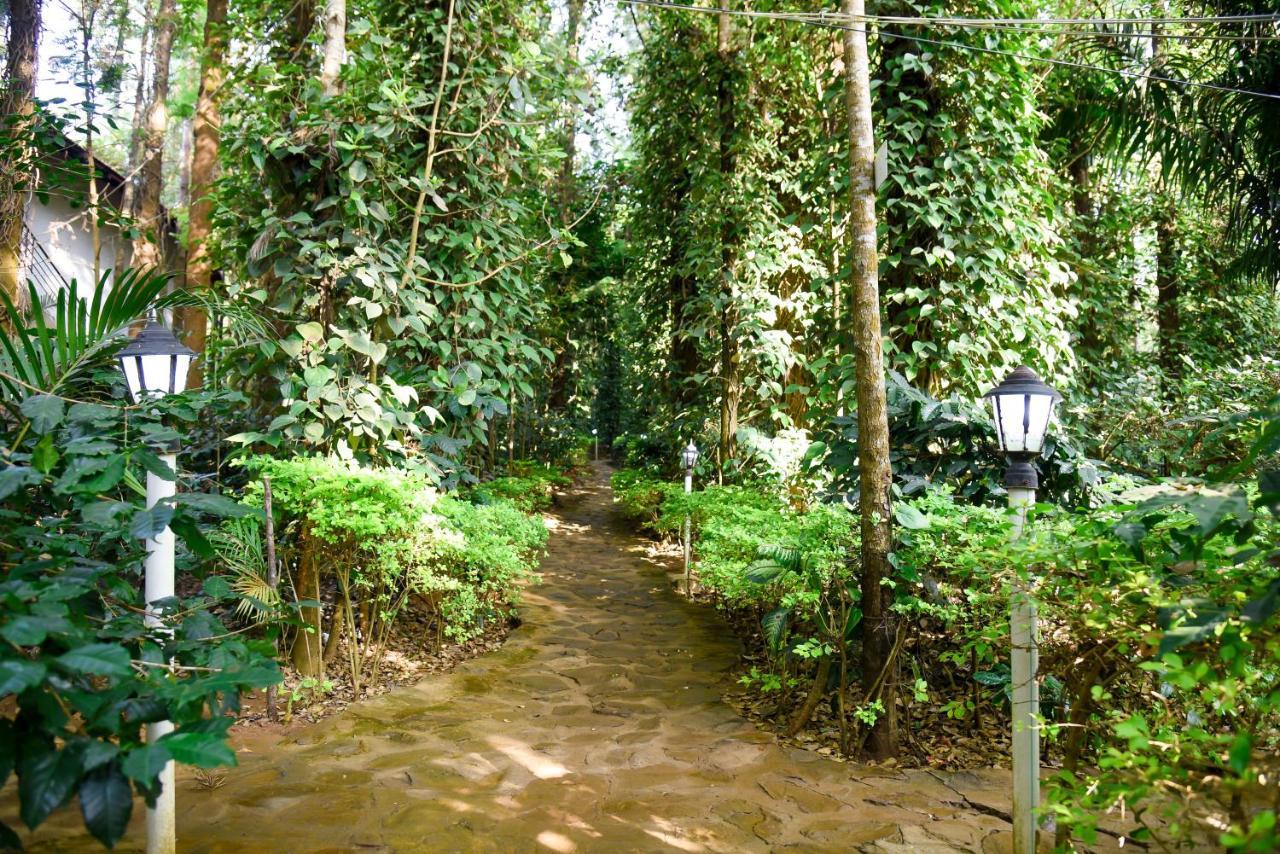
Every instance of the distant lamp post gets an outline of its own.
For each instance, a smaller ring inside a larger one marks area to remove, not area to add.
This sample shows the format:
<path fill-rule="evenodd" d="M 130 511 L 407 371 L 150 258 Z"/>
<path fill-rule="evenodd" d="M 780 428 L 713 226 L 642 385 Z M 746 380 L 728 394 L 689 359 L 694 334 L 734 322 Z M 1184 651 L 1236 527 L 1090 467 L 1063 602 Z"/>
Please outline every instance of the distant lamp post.
<path fill-rule="evenodd" d="M 681 453 L 685 473 L 684 484 L 684 490 L 687 496 L 692 493 L 693 472 L 699 456 L 699 450 L 691 440 Z M 684 549 L 684 565 L 686 586 L 685 590 L 686 594 L 692 596 L 691 581 L 691 516 L 686 512 L 683 531 Z"/>
<path fill-rule="evenodd" d="M 189 368 L 196 353 L 182 344 L 167 327 L 152 317 L 143 329 L 117 356 L 131 399 L 137 404 L 184 391 Z M 144 595 L 147 606 L 146 625 L 158 629 L 164 623 L 152 604 L 173 596 L 175 592 L 175 544 L 173 531 L 168 527 L 146 542 Z M 160 776 L 161 792 L 154 806 L 147 809 L 147 854 L 171 854 L 176 848 L 176 825 L 175 770 L 174 761 L 165 764 Z M 149 471 L 147 476 L 146 497 L 148 510 L 159 502 L 173 497 L 176 491 L 177 447 L 159 456 L 175 474 L 175 480 L 168 480 Z M 154 743 L 175 729 L 169 720 L 147 724 L 146 737 L 148 743 Z"/>
<path fill-rule="evenodd" d="M 1011 628 L 1012 730 L 1014 854 L 1035 854 L 1037 825 L 1033 814 L 1039 803 L 1039 734 L 1036 720 L 1039 715 L 1038 686 L 1036 679 L 1038 664 L 1037 613 L 1032 591 L 1026 587 L 1015 591 L 1011 605 Z M 1010 508 L 1015 511 L 1014 536 L 1020 537 L 1024 528 L 1027 509 L 1035 503 L 1038 475 L 1034 463 L 1042 451 L 1048 425 L 1056 403 L 1063 397 L 1024 365 L 1016 369 L 998 386 L 984 396 L 991 400 L 998 442 L 1008 461 L 1004 479 Z"/>
<path fill-rule="evenodd" d="M 599 448 L 598 429 L 593 427 L 592 432 L 594 447 L 594 458 L 597 462 L 599 459 Z"/>

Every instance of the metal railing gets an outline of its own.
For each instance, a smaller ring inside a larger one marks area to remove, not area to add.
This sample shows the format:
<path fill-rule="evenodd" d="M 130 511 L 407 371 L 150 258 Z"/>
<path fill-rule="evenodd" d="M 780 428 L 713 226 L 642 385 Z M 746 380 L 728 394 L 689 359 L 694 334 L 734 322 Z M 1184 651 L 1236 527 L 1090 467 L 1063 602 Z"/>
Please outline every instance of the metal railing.
<path fill-rule="evenodd" d="M 24 222 L 20 250 L 20 263 L 24 277 L 33 283 L 42 304 L 56 301 L 58 292 L 68 287 L 69 283 L 51 259 L 45 249 Z"/>

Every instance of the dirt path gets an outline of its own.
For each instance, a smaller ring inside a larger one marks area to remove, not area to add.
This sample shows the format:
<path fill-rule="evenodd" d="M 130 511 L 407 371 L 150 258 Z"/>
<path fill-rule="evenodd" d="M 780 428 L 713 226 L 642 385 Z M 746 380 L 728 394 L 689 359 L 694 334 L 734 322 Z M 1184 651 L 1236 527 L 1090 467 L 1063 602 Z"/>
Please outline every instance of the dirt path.
<path fill-rule="evenodd" d="M 191 851 L 668 851 L 713 852 L 778 850 L 1000 851 L 1008 848 L 1006 771 L 950 774 L 858 768 L 778 745 L 720 701 L 721 687 L 737 656 L 737 641 L 711 610 L 687 603 L 671 591 L 666 568 L 647 559 L 645 543 L 614 519 L 606 471 L 602 466 L 562 507 L 543 566 L 545 583 L 527 592 L 522 624 L 502 649 L 419 684 L 356 705 L 266 750 L 242 751 L 240 763 L 213 792 L 185 779 L 178 794 L 181 849 Z M 49 849 L 64 850 L 73 840 L 52 828 L 35 836 Z M 138 821 L 122 850 L 141 843 Z"/>

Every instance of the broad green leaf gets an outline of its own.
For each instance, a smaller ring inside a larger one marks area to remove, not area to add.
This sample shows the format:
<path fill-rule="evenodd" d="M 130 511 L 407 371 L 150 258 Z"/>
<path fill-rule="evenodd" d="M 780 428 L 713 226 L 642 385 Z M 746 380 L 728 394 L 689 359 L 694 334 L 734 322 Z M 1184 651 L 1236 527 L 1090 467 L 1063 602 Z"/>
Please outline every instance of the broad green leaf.
<path fill-rule="evenodd" d="M 32 429 L 38 434 L 46 434 L 63 421 L 65 410 L 65 405 L 63 400 L 59 397 L 47 394 L 38 394 L 27 398 L 20 404 L 21 413 L 31 421 Z"/>
<path fill-rule="evenodd" d="M 26 466 L 10 465 L 0 470 L 0 500 L 6 499 L 18 490 L 41 481 L 40 473 Z"/>
<path fill-rule="evenodd" d="M 22 659 L 10 659 L 0 662 L 0 697 L 18 694 L 27 689 L 40 683 L 44 678 L 47 671 L 43 664 Z"/>
<path fill-rule="evenodd" d="M 780 649 L 790 620 L 791 608 L 777 608 L 765 614 L 761 619 L 761 624 L 764 637 L 770 648 L 776 650 Z"/>
<path fill-rule="evenodd" d="M 65 748 L 25 754 L 19 766 L 19 789 L 20 813 L 23 821 L 31 829 L 38 827 L 52 812 L 66 804 L 71 798 L 81 774 L 80 758 L 75 750 Z"/>
<path fill-rule="evenodd" d="M 130 658 L 127 648 L 113 644 L 99 643 L 86 645 L 72 650 L 54 660 L 66 669 L 81 674 L 109 677 L 126 677 L 131 674 Z"/>
<path fill-rule="evenodd" d="M 157 743 L 165 748 L 176 761 L 203 768 L 209 768 L 236 764 L 235 756 L 223 737 L 213 734 L 201 732 L 176 732 L 165 736 Z"/>
<path fill-rule="evenodd" d="M 96 839 L 110 849 L 123 835 L 128 825 L 133 805 L 132 791 L 128 781 L 117 764 L 112 763 L 89 773 L 80 784 L 78 794 L 85 826 Z"/>
<path fill-rule="evenodd" d="M 894 508 L 894 515 L 897 522 L 905 528 L 913 530 L 923 530 L 929 527 L 928 518 L 920 511 L 912 505 L 899 503 Z"/>
<path fill-rule="evenodd" d="M 59 453 L 54 444 L 52 434 L 47 434 L 42 437 L 33 450 L 31 459 L 32 467 L 42 473 L 47 474 L 55 467 L 60 457 Z"/>
<path fill-rule="evenodd" d="M 298 324 L 296 331 L 306 342 L 314 344 L 322 339 L 325 330 L 321 323 L 309 321 Z"/>

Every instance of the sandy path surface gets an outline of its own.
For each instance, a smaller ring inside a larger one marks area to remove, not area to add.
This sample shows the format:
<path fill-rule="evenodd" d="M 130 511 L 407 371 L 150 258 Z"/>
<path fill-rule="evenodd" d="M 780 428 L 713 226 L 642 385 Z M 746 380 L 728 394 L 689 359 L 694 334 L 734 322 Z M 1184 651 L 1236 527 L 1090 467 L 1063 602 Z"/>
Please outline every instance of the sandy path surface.
<path fill-rule="evenodd" d="M 739 653 L 730 630 L 711 609 L 687 603 L 672 591 L 665 567 L 646 558 L 646 544 L 615 519 L 606 471 L 602 465 L 559 509 L 540 585 L 529 590 L 522 608 L 523 624 L 500 650 L 460 665 L 455 671 L 359 704 L 274 744 L 250 742 L 220 788 L 209 791 L 188 778 L 179 783 L 179 848 L 192 852 L 445 851 L 905 851 L 1004 851 L 1009 844 L 1007 772 L 894 771 L 843 764 L 778 744 L 721 702 L 721 689 Z M 30 839 L 36 851 L 85 847 L 83 832 L 65 815 Z M 143 838 L 138 814 L 121 850 L 137 850 Z"/>

